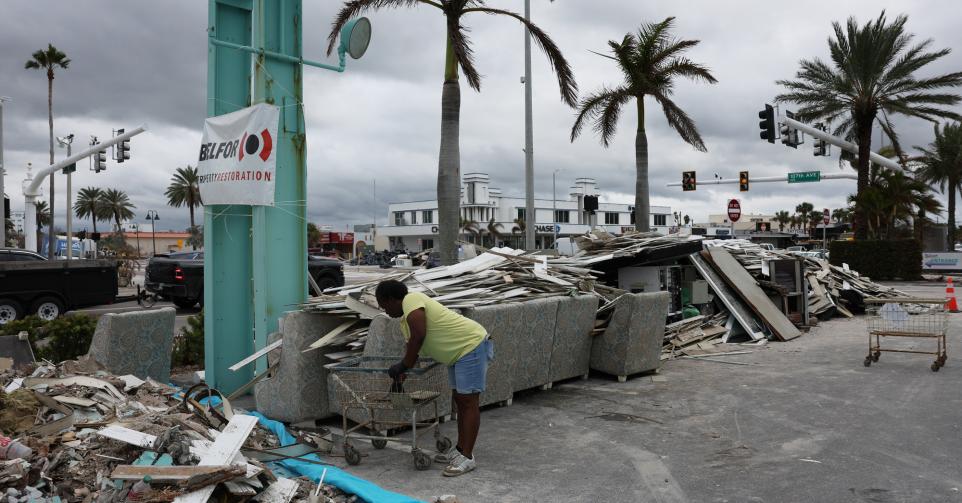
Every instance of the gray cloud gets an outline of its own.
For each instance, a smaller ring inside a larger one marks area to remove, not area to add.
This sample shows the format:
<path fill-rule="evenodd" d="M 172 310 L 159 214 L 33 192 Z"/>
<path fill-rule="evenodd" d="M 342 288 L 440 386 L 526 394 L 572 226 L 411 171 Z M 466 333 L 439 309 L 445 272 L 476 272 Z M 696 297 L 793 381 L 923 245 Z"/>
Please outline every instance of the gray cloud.
<path fill-rule="evenodd" d="M 810 143 L 794 150 L 758 141 L 756 111 L 780 91 L 774 80 L 793 77 L 800 58 L 825 57 L 831 22 L 856 12 L 864 20 L 882 10 L 910 15 L 908 29 L 942 47 L 956 43 L 956 18 L 935 2 L 846 2 L 841 10 L 837 2 L 779 3 L 776 8 L 749 1 L 710 2 L 693 0 L 665 3 L 612 0 L 534 2 L 533 17 L 555 40 L 572 63 L 582 94 L 621 78 L 613 63 L 588 51 L 606 51 L 608 39 L 618 39 L 644 22 L 677 15 L 677 36 L 702 40 L 690 57 L 709 66 L 719 80 L 718 85 L 679 83 L 675 98 L 698 122 L 710 151 L 697 153 L 673 133 L 652 105 L 646 121 L 651 148 L 652 203 L 669 205 L 699 219 L 722 211 L 726 197 L 741 197 L 746 211 L 765 212 L 792 208 L 803 199 L 819 206 L 839 207 L 855 182 L 835 181 L 799 187 L 779 183 L 754 184 L 749 194 L 739 194 L 734 186 L 703 187 L 693 194 L 663 186 L 680 178 L 681 170 L 696 169 L 703 180 L 715 173 L 733 178 L 741 168 L 760 176 L 810 169 L 838 172 L 837 160 L 812 157 Z M 52 42 L 73 59 L 70 70 L 59 72 L 55 84 L 56 134 L 109 135 L 111 128 L 150 122 L 151 132 L 134 140 L 133 161 L 98 175 L 80 171 L 73 185 L 116 186 L 129 192 L 141 216 L 148 208 L 162 211 L 161 227 L 186 227 L 187 210 L 166 208 L 163 192 L 175 167 L 194 162 L 206 105 L 206 2 L 187 0 L 153 2 L 5 0 L 0 25 L 0 94 L 15 97 L 5 109 L 7 187 L 17 209 L 23 205 L 19 190 L 26 163 L 46 163 L 46 84 L 42 73 L 22 69 L 31 52 Z M 375 35 L 368 54 L 341 74 L 306 68 L 304 96 L 308 132 L 309 220 L 337 225 L 368 222 L 374 210 L 383 224 L 389 201 L 434 199 L 444 44 L 443 18 L 433 8 L 372 13 Z M 462 171 L 486 171 L 505 194 L 523 194 L 523 90 L 518 78 L 523 72 L 522 31 L 517 21 L 474 14 L 465 20 L 474 42 L 478 67 L 484 76 L 481 94 L 462 85 L 461 141 Z M 631 201 L 634 183 L 634 111 L 626 109 L 613 145 L 604 150 L 589 130 L 573 144 L 568 139 L 574 111 L 560 103 L 557 85 L 543 56 L 534 49 L 536 191 L 543 198 L 551 195 L 551 171 L 559 168 L 559 195 L 579 176 L 594 176 L 611 200 Z M 327 30 L 340 2 L 304 2 L 304 57 L 322 60 Z M 931 124 L 901 117 L 896 124 L 907 146 L 929 143 Z M 922 73 L 953 71 L 962 66 L 955 52 Z M 500 1 L 495 6 L 520 8 L 520 2 Z M 372 181 L 377 180 L 377 202 L 372 197 Z M 57 208 L 63 210 L 63 194 L 58 194 Z"/>

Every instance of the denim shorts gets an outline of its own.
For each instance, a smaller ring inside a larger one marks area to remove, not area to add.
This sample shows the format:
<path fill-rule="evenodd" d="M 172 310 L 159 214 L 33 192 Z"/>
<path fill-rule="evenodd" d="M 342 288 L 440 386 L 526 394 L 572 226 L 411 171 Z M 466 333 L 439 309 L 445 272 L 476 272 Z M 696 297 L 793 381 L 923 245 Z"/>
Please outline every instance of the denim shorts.
<path fill-rule="evenodd" d="M 461 357 L 454 365 L 448 367 L 449 386 L 459 394 L 470 394 L 484 392 L 486 383 L 486 373 L 488 365 L 494 358 L 494 344 L 490 338 L 486 338 L 475 349 Z"/>

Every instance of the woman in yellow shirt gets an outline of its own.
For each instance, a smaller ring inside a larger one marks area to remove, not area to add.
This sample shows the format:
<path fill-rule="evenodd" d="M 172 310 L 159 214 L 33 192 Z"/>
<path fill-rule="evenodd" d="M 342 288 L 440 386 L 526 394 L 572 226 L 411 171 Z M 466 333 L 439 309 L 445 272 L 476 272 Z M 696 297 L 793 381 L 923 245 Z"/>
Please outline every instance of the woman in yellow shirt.
<path fill-rule="evenodd" d="M 419 354 L 429 357 L 448 366 L 448 374 L 454 402 L 457 408 L 458 438 L 456 446 L 446 453 L 441 453 L 436 457 L 436 461 L 448 463 L 442 475 L 457 476 L 477 468 L 473 452 L 480 425 L 479 395 L 485 390 L 486 369 L 494 354 L 493 343 L 481 325 L 449 309 L 422 293 L 409 291 L 403 283 L 393 280 L 387 280 L 378 284 L 375 293 L 379 306 L 391 317 L 401 319 L 402 333 L 407 341 L 405 355 L 402 360 L 391 367 L 388 372 L 391 377 L 397 379 L 415 365 Z"/>

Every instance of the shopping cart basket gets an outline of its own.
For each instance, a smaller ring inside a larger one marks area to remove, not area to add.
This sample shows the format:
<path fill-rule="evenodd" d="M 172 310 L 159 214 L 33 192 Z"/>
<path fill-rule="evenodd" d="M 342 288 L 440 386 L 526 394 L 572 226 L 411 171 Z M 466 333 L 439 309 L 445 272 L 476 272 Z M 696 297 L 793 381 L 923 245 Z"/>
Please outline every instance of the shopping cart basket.
<path fill-rule="evenodd" d="M 931 371 L 938 371 L 945 363 L 947 358 L 946 343 L 946 335 L 948 324 L 948 315 L 945 307 L 946 299 L 900 298 L 866 298 L 865 301 L 868 318 L 869 352 L 864 361 L 866 367 L 879 360 L 881 352 L 894 352 L 936 355 L 936 359 L 931 366 Z M 936 338 L 936 351 L 926 351 L 915 349 L 882 349 L 882 337 Z"/>
<path fill-rule="evenodd" d="M 419 358 L 414 368 L 408 370 L 402 382 L 395 382 L 388 374 L 389 366 L 397 361 L 397 357 L 377 357 L 367 356 L 349 360 L 328 367 L 335 382 L 337 398 L 340 404 L 343 421 L 344 442 L 343 447 L 345 458 L 350 465 L 358 465 L 361 461 L 361 454 L 350 442 L 351 438 L 370 439 L 375 449 L 383 449 L 389 440 L 410 443 L 416 470 L 426 470 L 432 465 L 432 458 L 418 447 L 418 437 L 433 429 L 437 451 L 446 452 L 452 444 L 449 438 L 441 436 L 439 426 L 438 399 L 446 389 L 446 374 L 444 366 L 430 359 Z M 348 429 L 348 410 L 360 410 L 366 412 L 366 417 L 354 426 Z M 389 430 L 411 426 L 410 437 L 388 436 Z M 423 411 L 433 405 L 433 415 L 431 420 L 424 420 Z M 371 434 L 367 435 L 355 433 L 365 427 Z"/>

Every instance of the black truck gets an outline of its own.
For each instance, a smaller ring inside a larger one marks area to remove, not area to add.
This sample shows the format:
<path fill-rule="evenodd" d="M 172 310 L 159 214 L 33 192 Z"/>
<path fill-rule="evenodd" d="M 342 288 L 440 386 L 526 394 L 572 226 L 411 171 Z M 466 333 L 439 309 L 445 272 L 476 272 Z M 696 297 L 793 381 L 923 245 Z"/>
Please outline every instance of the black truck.
<path fill-rule="evenodd" d="M 199 251 L 157 254 L 148 261 L 145 277 L 145 287 L 148 291 L 171 301 L 177 306 L 185 309 L 193 307 L 199 303 L 203 305 L 204 265 L 204 251 Z M 343 264 L 337 260 L 315 256 L 308 256 L 308 271 L 322 289 L 344 285 Z"/>
<path fill-rule="evenodd" d="M 20 249 L 0 248 L 0 325 L 18 319 L 30 314 L 36 314 L 41 318 L 49 321 L 72 309 L 89 306 L 113 303 L 117 297 L 118 285 L 117 264 L 115 260 L 48 260 L 39 254 Z"/>

